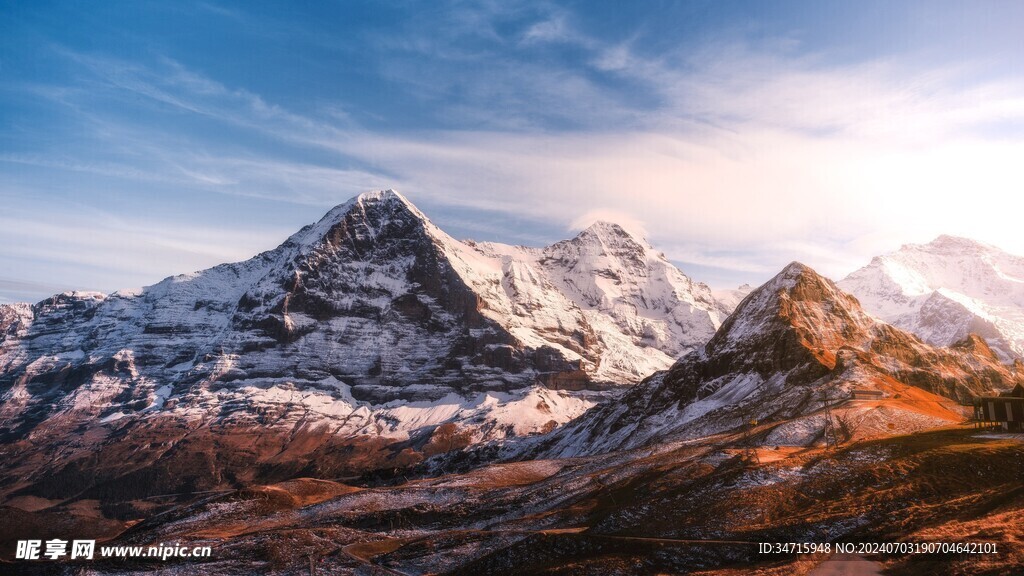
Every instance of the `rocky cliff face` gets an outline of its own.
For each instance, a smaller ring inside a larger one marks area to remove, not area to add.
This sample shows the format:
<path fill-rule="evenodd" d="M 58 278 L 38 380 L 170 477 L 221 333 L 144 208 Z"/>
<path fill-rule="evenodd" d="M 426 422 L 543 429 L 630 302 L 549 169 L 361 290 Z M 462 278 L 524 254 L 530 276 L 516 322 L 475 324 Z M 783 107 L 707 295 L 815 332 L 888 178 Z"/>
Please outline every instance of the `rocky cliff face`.
<path fill-rule="evenodd" d="M 693 283 L 644 243 L 614 225 L 598 224 L 573 239 L 542 250 L 458 242 L 443 232 L 399 194 L 390 191 L 365 194 L 331 210 L 322 220 L 299 231 L 277 248 L 245 261 L 168 279 L 139 291 L 112 294 L 74 293 L 58 295 L 34 305 L 0 306 L 0 454 L 8 463 L 8 476 L 62 478 L 83 490 L 161 466 L 180 466 L 195 474 L 194 485 L 216 485 L 232 474 L 259 473 L 260 467 L 291 473 L 308 465 L 328 465 L 351 471 L 388 463 L 414 461 L 438 424 L 456 422 L 470 442 L 546 431 L 582 413 L 595 402 L 591 390 L 634 383 L 651 371 L 669 366 L 674 356 L 708 339 L 726 311 L 703 285 Z"/>
<path fill-rule="evenodd" d="M 704 436 L 737 429 L 755 422 L 765 443 L 813 442 L 822 433 L 825 404 L 843 407 L 857 424 L 892 431 L 906 431 L 963 420 L 961 405 L 977 395 L 1007 389 L 1024 378 L 1020 365 L 1005 366 L 981 338 L 973 334 L 949 348 L 934 348 L 911 334 L 873 319 L 862 310 L 857 300 L 803 264 L 793 263 L 770 281 L 748 295 L 703 349 L 688 354 L 666 371 L 655 374 L 618 401 L 598 407 L 546 440 L 544 452 L 561 455 L 599 452 L 638 446 L 656 440 Z M 877 401 L 867 404 L 851 400 L 853 390 L 877 391 Z"/>

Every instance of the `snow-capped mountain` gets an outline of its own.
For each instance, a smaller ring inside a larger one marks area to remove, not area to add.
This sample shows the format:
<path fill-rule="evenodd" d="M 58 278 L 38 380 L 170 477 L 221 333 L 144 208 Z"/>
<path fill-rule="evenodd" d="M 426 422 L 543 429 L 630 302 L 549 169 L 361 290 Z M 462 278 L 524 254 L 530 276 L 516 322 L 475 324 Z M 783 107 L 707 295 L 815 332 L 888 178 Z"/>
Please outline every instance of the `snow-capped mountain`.
<path fill-rule="evenodd" d="M 914 333 L 932 345 L 947 346 L 971 333 L 980 334 L 1005 361 L 1024 355 L 1024 257 L 1009 254 L 995 247 L 964 238 L 941 236 L 930 243 L 906 245 L 892 253 L 876 257 L 870 263 L 839 282 L 839 286 L 857 297 L 866 311 L 880 319 Z"/>
<path fill-rule="evenodd" d="M 747 295 L 754 290 L 754 287 L 748 284 L 744 284 L 734 289 L 724 289 L 714 290 L 712 293 L 716 301 L 729 310 L 734 310 Z"/>
<path fill-rule="evenodd" d="M 690 353 L 666 371 L 653 375 L 619 400 L 599 406 L 544 440 L 539 450 L 545 456 L 566 456 L 604 452 L 673 439 L 702 437 L 736 429 L 750 422 L 756 423 L 754 433 L 763 444 L 806 444 L 819 439 L 824 430 L 824 404 L 843 405 L 835 410 L 851 435 L 910 431 L 963 421 L 964 413 L 960 406 L 976 395 L 1007 389 L 1024 380 L 1024 364 L 1005 366 L 983 340 L 973 334 L 949 348 L 932 347 L 911 334 L 872 318 L 862 310 L 857 300 L 806 266 L 795 262 L 747 296 L 704 348 Z M 854 389 L 875 391 L 870 401 L 851 400 Z"/>
<path fill-rule="evenodd" d="M 499 314 L 493 317 L 521 341 L 533 346 L 553 346 L 571 355 L 581 347 L 598 353 L 580 357 L 585 371 L 600 381 L 635 381 L 672 364 L 680 355 L 706 342 L 733 308 L 716 300 L 708 286 L 690 280 L 645 241 L 608 222 L 596 222 L 573 238 L 542 249 L 489 243 L 473 243 L 478 253 L 501 266 L 501 286 L 481 284 L 474 286 L 490 303 L 497 303 Z M 568 328 L 574 339 L 566 342 L 562 336 Z"/>
<path fill-rule="evenodd" d="M 594 404 L 594 389 L 633 383 L 709 337 L 729 310 L 715 301 L 707 287 L 689 280 L 645 243 L 612 224 L 598 223 L 570 240 L 539 249 L 457 241 L 436 227 L 401 195 L 387 191 L 364 194 L 335 208 L 270 251 L 246 261 L 173 277 L 135 292 L 61 294 L 34 305 L 0 306 L 0 451 L 10 464 L 57 466 L 86 466 L 78 458 L 117 464 L 106 476 L 127 476 L 151 464 L 195 458 L 195 451 L 215 454 L 214 476 L 231 467 L 221 460 L 245 437 L 258 435 L 247 448 L 256 462 L 287 468 L 325 464 L 322 451 L 368 450 L 369 456 L 333 455 L 349 469 L 373 467 L 375 462 L 415 460 L 439 423 L 458 423 L 460 443 L 547 431 L 576 417 Z M 175 448 L 126 458 L 153 442 Z M 406 440 L 410 445 L 382 452 L 382 447 Z"/>

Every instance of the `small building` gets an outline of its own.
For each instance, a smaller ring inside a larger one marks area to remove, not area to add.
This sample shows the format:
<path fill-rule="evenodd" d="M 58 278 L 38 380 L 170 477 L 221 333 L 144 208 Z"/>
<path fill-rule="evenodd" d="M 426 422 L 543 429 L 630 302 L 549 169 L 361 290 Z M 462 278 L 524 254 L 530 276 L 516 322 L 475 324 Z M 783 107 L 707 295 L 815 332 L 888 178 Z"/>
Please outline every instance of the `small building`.
<path fill-rule="evenodd" d="M 1005 430 L 1019 431 L 1024 429 L 1024 385 L 1019 384 L 1011 390 L 996 396 L 986 396 L 975 398 L 974 403 L 975 422 L 982 425 L 986 424 L 1000 427 Z"/>
<path fill-rule="evenodd" d="M 879 400 L 883 398 L 884 394 L 882 391 L 873 389 L 853 389 L 851 392 L 851 399 L 856 400 Z"/>

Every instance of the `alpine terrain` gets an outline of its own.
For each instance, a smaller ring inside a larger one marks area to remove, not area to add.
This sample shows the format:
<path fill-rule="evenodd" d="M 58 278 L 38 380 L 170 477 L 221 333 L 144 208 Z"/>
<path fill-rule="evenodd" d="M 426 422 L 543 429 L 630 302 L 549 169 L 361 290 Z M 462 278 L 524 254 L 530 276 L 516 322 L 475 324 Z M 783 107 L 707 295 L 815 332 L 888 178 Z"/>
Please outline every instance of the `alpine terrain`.
<path fill-rule="evenodd" d="M 597 453 L 678 439 L 693 439 L 748 427 L 751 443 L 770 445 L 804 445 L 898 432 L 906 433 L 961 422 L 967 414 L 966 407 L 975 396 L 1007 390 L 1024 381 L 1024 362 L 1005 366 L 984 340 L 973 334 L 947 348 L 932 347 L 911 334 L 872 318 L 862 310 L 857 300 L 803 264 L 795 262 L 746 297 L 705 347 L 685 355 L 667 371 L 656 373 L 615 402 L 603 404 L 543 440 L 543 454 L 562 456 Z"/>
<path fill-rule="evenodd" d="M 980 542 L 998 545 L 998 554 L 867 554 L 854 559 L 866 573 L 1014 574 L 1024 563 L 1024 445 L 1017 436 L 972 428 L 973 400 L 1024 386 L 1024 364 L 1013 354 L 1014 258 L 977 244 L 946 238 L 877 260 L 842 283 L 860 291 L 869 308 L 832 281 L 795 261 L 762 286 L 715 293 L 685 276 L 643 240 L 614 224 L 597 223 L 571 239 L 541 249 L 453 240 L 396 192 L 362 194 L 253 260 L 174 277 L 130 294 L 67 293 L 33 305 L 0 306 L 0 572 L 45 573 L 50 567 L 82 574 L 590 574 L 817 575 L 846 567 L 829 554 L 761 553 L 758 542 Z M 7 563 L 18 539 L 93 538 L 109 546 L 211 546 L 211 557 Z M 971 305 L 922 338 L 880 318 L 900 310 L 895 323 L 922 332 L 933 297 Z M 902 288 L 912 266 L 919 281 L 911 295 Z"/>
<path fill-rule="evenodd" d="M 547 435 L 506 439 L 502 449 L 471 448 L 463 462 L 441 474 L 429 467 L 412 468 L 401 478 L 329 478 L 309 468 L 279 482 L 245 482 L 208 492 L 107 505 L 102 522 L 86 514 L 94 492 L 60 501 L 24 496 L 8 514 L 18 522 L 18 536 L 58 537 L 88 527 L 109 545 L 147 547 L 164 542 L 213 547 L 215 557 L 167 562 L 151 559 L 81 563 L 81 567 L 97 574 L 172 572 L 300 574 L 678 574 L 778 576 L 849 567 L 829 554 L 759 553 L 757 542 L 989 542 L 998 545 L 999 554 L 895 554 L 858 560 L 868 574 L 886 568 L 900 574 L 1012 574 L 1022 563 L 1024 445 L 1017 439 L 962 428 L 964 400 L 1021 383 L 1021 364 L 1003 365 L 982 339 L 973 335 L 947 349 L 933 347 L 864 313 L 855 299 L 806 266 L 795 263 L 747 296 L 706 345 L 684 355 L 675 365 Z M 252 432 L 240 451 L 259 444 Z"/>
<path fill-rule="evenodd" d="M 704 285 L 691 281 L 646 243 L 613 224 L 597 223 L 572 239 L 540 249 L 458 241 L 445 234 L 397 192 L 366 193 L 329 211 L 320 221 L 297 232 L 277 248 L 246 261 L 173 277 L 133 293 L 63 293 L 33 305 L 0 306 L 0 496 L 44 499 L 72 495 L 101 499 L 121 490 L 128 497 L 194 491 L 259 479 L 283 479 L 299 473 L 336 476 L 382 467 L 404 467 L 430 455 L 479 441 L 547 431 L 585 412 L 606 390 L 634 383 L 709 339 L 729 311 Z"/>

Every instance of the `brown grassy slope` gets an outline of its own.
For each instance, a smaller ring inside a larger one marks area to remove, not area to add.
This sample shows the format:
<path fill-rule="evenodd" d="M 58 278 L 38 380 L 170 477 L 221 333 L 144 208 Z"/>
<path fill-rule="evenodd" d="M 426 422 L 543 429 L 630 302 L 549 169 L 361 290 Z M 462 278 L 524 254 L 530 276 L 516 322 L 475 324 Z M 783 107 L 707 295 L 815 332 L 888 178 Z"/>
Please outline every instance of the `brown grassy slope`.
<path fill-rule="evenodd" d="M 888 558 L 881 559 L 897 573 L 1008 574 L 1024 572 L 1024 526 L 1020 521 L 1024 514 L 1024 443 L 1011 439 L 976 438 L 973 431 L 947 430 L 861 442 L 834 452 L 813 450 L 761 466 L 747 467 L 731 461 L 684 464 L 667 462 L 662 469 L 647 470 L 601 492 L 588 520 L 590 544 L 575 535 L 556 542 L 536 542 L 499 551 L 461 567 L 455 573 L 513 574 L 512 566 L 550 574 L 599 572 L 603 565 L 610 573 L 641 574 L 703 570 L 708 574 L 752 573 L 777 574 L 781 560 L 796 573 L 821 558 L 763 558 L 736 544 L 730 554 L 719 548 L 672 545 L 671 540 L 800 541 L 997 541 L 1002 552 L 996 556 Z M 666 539 L 662 549 L 639 549 L 633 554 L 592 540 L 597 536 Z"/>

